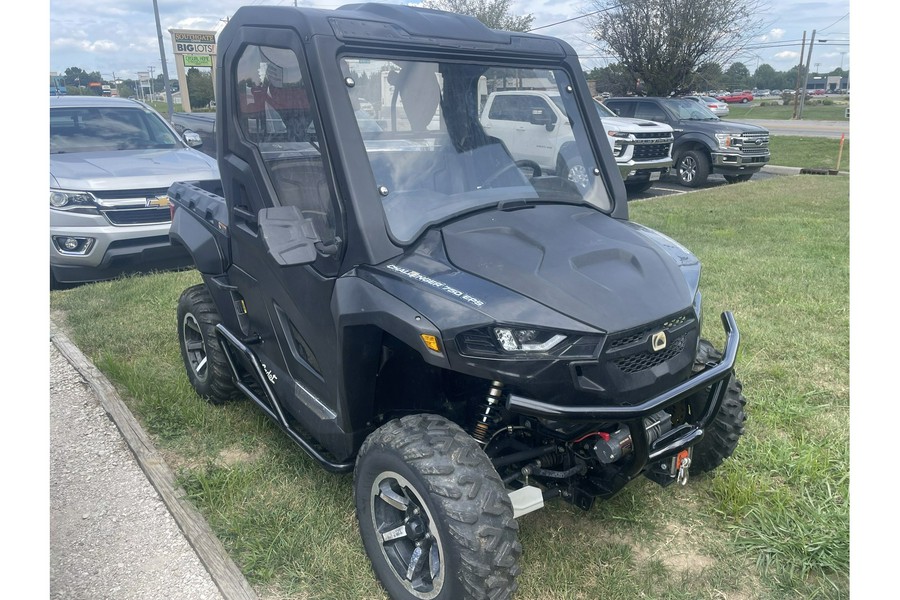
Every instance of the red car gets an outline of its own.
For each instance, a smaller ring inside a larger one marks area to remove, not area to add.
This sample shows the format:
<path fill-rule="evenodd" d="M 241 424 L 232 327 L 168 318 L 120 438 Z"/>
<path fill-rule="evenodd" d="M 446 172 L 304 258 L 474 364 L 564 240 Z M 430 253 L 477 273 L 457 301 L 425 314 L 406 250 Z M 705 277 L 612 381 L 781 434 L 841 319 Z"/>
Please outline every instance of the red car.
<path fill-rule="evenodd" d="M 737 92 L 721 96 L 717 96 L 717 100 L 723 101 L 727 103 L 747 103 L 753 101 L 754 97 L 750 92 L 743 91 L 745 92 Z"/>

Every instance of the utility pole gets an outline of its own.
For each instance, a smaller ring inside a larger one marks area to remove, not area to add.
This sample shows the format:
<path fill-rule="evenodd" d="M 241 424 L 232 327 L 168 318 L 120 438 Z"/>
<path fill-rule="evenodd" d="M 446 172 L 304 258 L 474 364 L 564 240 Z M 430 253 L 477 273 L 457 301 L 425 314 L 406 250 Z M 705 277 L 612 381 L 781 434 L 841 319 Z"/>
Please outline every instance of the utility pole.
<path fill-rule="evenodd" d="M 152 103 L 153 97 L 153 73 L 154 67 L 152 66 L 148 66 L 149 76 L 149 82 L 150 100 Z"/>
<path fill-rule="evenodd" d="M 804 30 L 800 56 L 800 62 L 798 66 L 797 77 L 795 86 L 794 103 L 792 119 L 798 119 L 798 106 L 800 90 L 800 81 L 803 69 L 803 53 L 805 49 L 806 35 L 806 31 Z"/>
<path fill-rule="evenodd" d="M 163 83 L 166 97 L 168 112 L 168 121 L 172 121 L 174 112 L 172 95 L 169 83 L 169 79 L 167 69 L 167 65 L 162 34 L 157 0 L 153 0 L 158 40 L 163 78 Z"/>
<path fill-rule="evenodd" d="M 808 84 L 809 70 L 810 64 L 815 38 L 816 30 L 813 30 L 810 40 L 810 46 L 809 46 L 806 64 L 806 74 L 803 89 L 803 95 L 800 100 L 799 106 L 798 119 L 802 119 L 802 114 L 805 103 L 806 89 Z"/>

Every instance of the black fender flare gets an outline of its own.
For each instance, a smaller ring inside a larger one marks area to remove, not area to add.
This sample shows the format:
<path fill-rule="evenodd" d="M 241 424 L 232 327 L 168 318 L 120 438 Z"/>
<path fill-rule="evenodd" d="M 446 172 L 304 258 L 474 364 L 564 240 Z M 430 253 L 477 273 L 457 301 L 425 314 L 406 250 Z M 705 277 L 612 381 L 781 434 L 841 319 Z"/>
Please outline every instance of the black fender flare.
<path fill-rule="evenodd" d="M 206 275 L 220 275 L 224 273 L 228 265 L 228 260 L 224 251 L 213 233 L 186 209 L 176 208 L 174 216 L 169 233 L 170 242 L 183 246 L 190 254 L 198 271 Z"/>

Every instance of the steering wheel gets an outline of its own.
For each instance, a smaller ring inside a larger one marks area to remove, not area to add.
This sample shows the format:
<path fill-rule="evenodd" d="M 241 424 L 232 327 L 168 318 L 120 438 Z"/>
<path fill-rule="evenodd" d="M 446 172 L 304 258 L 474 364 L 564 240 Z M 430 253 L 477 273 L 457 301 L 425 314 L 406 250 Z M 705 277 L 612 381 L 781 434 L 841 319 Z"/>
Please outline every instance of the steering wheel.
<path fill-rule="evenodd" d="M 481 187 L 489 187 L 499 177 L 512 169 L 528 169 L 532 172 L 531 177 L 538 177 L 542 175 L 542 169 L 535 161 L 524 159 L 526 160 L 519 160 L 513 163 L 509 163 L 496 170 L 495 172 L 486 178 Z"/>

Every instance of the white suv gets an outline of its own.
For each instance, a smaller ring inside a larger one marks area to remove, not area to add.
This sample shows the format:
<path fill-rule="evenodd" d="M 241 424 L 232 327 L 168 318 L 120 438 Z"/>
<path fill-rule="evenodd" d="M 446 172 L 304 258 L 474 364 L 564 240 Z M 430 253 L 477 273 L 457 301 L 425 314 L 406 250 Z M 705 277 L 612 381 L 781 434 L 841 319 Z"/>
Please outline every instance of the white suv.
<path fill-rule="evenodd" d="M 559 96 L 536 90 L 497 91 L 488 96 L 481 117 L 481 123 L 489 134 L 500 139 L 510 148 L 516 148 L 516 156 L 536 162 L 543 171 L 561 174 L 565 163 L 566 145 L 574 139 Z M 645 191 L 673 165 L 671 151 L 674 138 L 672 128 L 668 125 L 640 119 L 618 117 L 599 102 L 594 102 L 628 192 L 635 193 Z M 587 177 L 582 165 L 575 165 L 565 170 L 566 177 L 579 184 Z"/>

